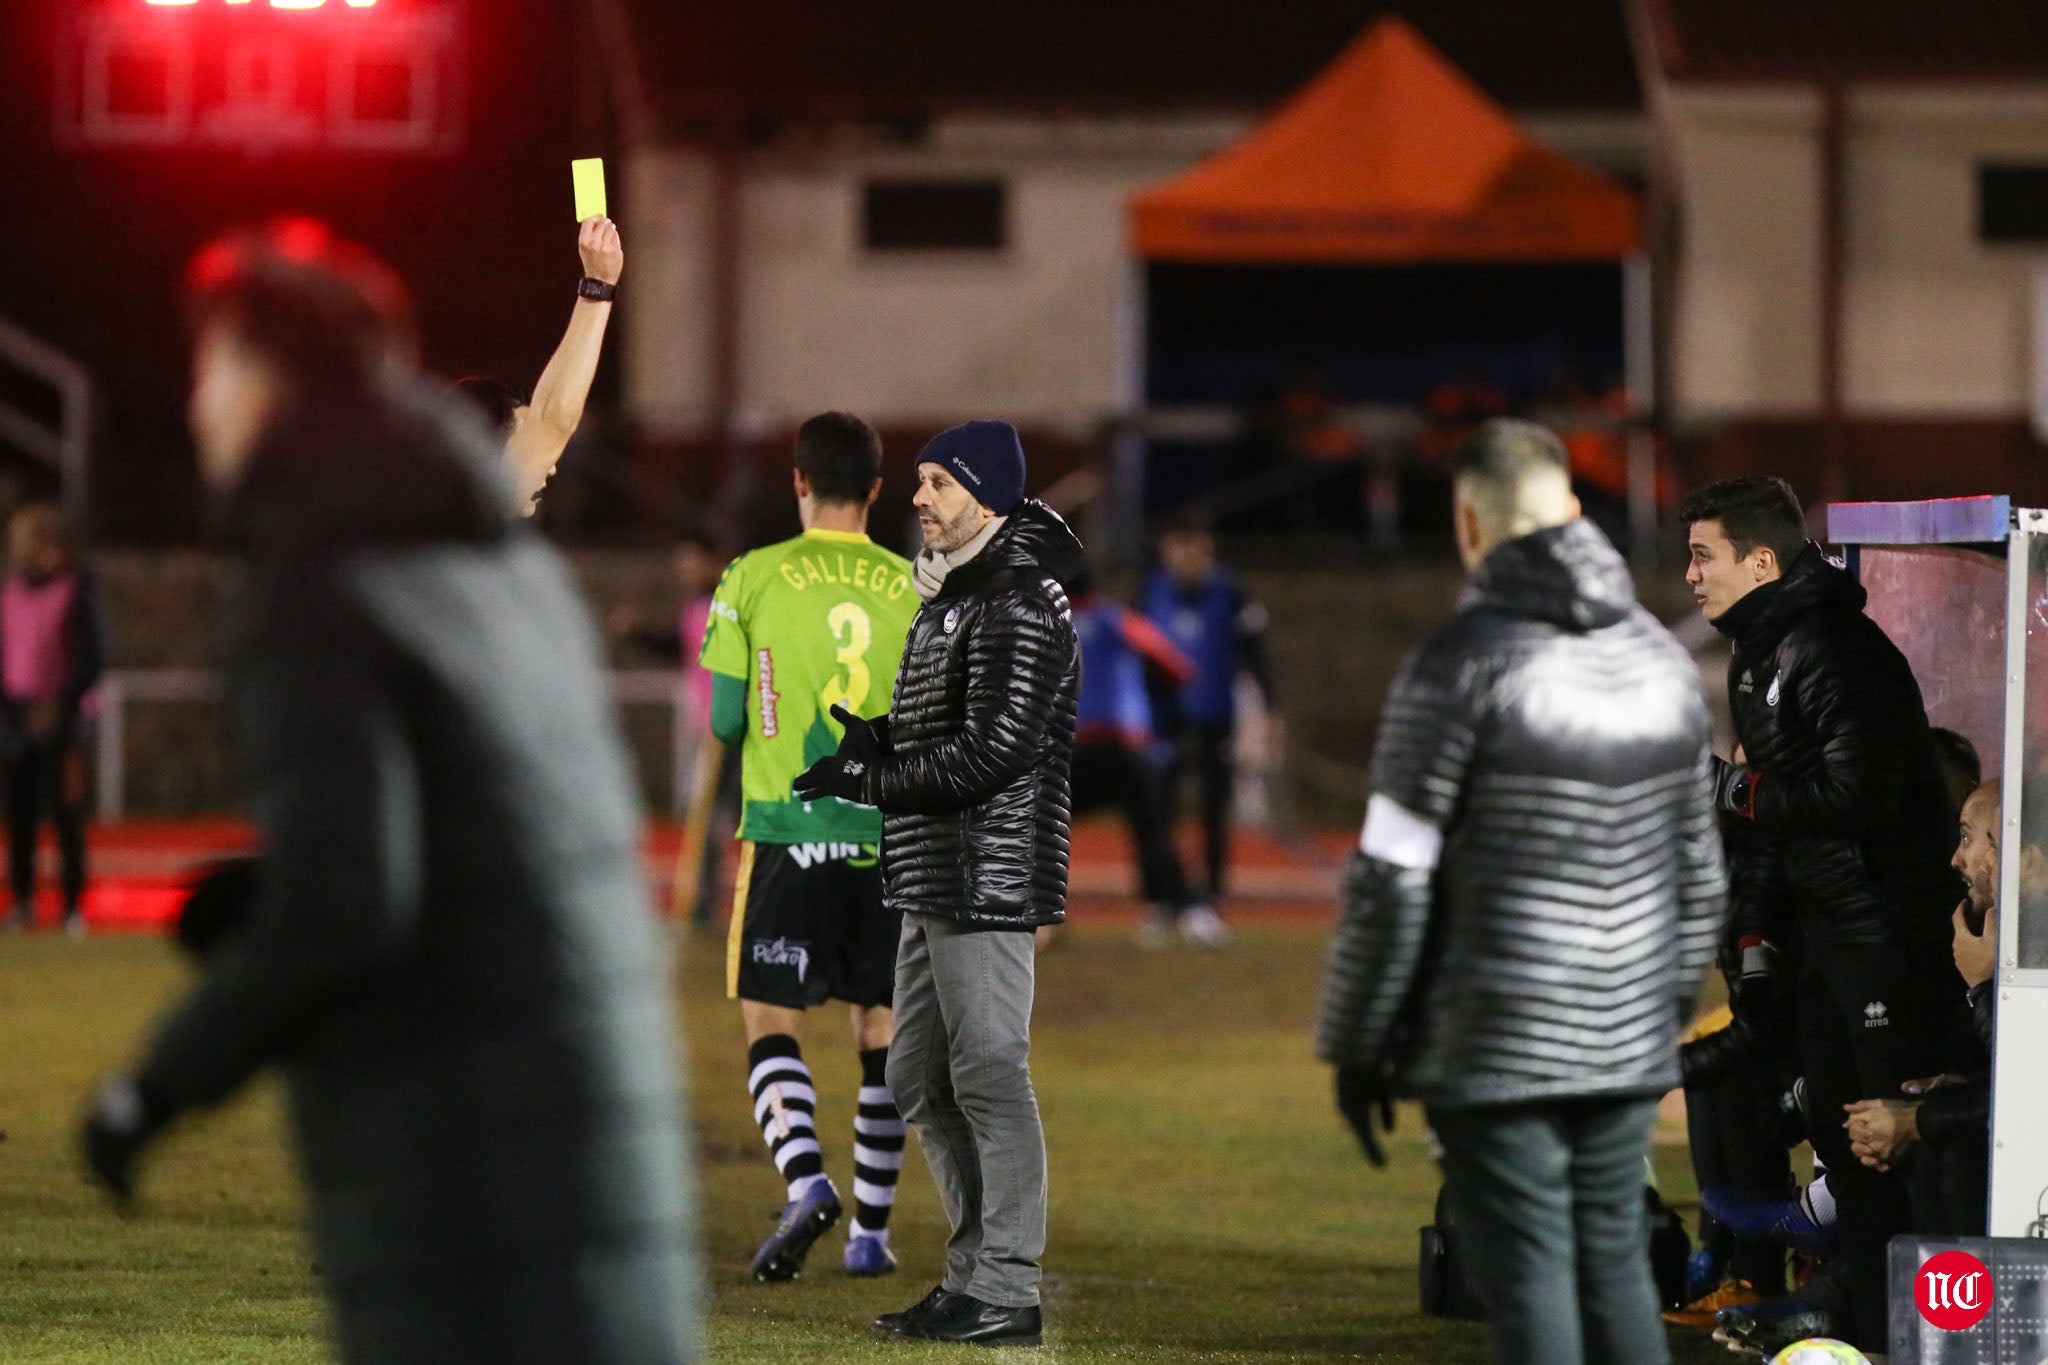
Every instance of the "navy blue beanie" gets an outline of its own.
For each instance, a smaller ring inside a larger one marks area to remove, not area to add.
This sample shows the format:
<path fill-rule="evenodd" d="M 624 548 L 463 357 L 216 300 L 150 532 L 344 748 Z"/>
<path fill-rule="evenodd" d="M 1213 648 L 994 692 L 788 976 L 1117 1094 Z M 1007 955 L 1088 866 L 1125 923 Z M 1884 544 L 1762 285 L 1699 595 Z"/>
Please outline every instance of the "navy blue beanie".
<path fill-rule="evenodd" d="M 918 463 L 936 463 L 946 468 L 982 505 L 999 516 L 1007 516 L 1023 498 L 1026 478 L 1026 462 L 1017 430 L 1005 420 L 972 420 L 944 430 L 930 440 L 918 455 Z"/>

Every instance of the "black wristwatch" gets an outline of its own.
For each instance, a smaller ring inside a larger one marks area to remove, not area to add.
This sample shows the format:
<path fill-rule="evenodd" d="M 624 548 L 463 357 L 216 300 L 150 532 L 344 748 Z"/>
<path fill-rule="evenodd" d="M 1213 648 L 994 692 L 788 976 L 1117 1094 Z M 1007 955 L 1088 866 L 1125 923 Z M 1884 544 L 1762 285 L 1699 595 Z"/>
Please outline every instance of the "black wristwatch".
<path fill-rule="evenodd" d="M 618 288 L 616 284 L 599 280 L 593 277 L 585 276 L 580 280 L 576 291 L 579 298 L 603 302 L 610 302 L 616 299 Z"/>

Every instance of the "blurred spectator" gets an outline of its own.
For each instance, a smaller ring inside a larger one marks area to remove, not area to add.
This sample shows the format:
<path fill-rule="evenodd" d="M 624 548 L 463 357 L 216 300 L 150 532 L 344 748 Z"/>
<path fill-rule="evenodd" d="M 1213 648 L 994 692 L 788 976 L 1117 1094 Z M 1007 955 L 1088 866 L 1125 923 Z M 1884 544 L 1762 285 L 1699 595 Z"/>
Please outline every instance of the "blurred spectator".
<path fill-rule="evenodd" d="M 1159 539 L 1159 562 L 1148 578 L 1143 597 L 1143 611 L 1194 664 L 1195 674 L 1177 687 L 1155 690 L 1155 722 L 1173 757 L 1167 773 L 1169 812 L 1177 821 L 1182 771 L 1192 765 L 1198 786 L 1203 831 L 1205 884 L 1200 897 L 1212 907 L 1221 905 L 1226 890 L 1236 778 L 1237 684 L 1241 674 L 1252 678 L 1271 718 L 1268 733 L 1275 754 L 1285 750 L 1265 643 L 1267 612 L 1248 597 L 1235 573 L 1218 562 L 1214 536 L 1202 523 L 1186 522 L 1166 531 Z"/>
<path fill-rule="evenodd" d="M 1679 512 L 1689 526 L 1690 583 L 1708 621 L 1733 641 L 1728 693 L 1743 763 L 1714 762 L 1717 807 L 1747 826 L 1735 846 L 1733 925 L 1740 954 L 1734 1006 L 1737 1016 L 1761 1017 L 1791 1010 L 1811 1141 L 1831 1175 L 1853 1312 L 1835 1334 L 1868 1351 L 1886 1344 L 1886 1247 L 1912 1224 L 1907 1189 L 1897 1177 L 1863 1166 L 1851 1153 L 1840 1115 L 1855 1100 L 1895 1097 L 1904 1082 L 1940 1071 L 1962 995 L 1945 953 L 1954 817 L 1920 694 L 1907 661 L 1864 610 L 1864 589 L 1806 540 L 1803 513 L 1788 484 L 1771 477 L 1722 480 L 1686 499 Z"/>
<path fill-rule="evenodd" d="M 19 509 L 9 522 L 9 573 L 0 590 L 0 749 L 4 749 L 12 929 L 34 924 L 38 830 L 45 814 L 55 827 L 59 851 L 63 926 L 74 939 L 85 933 L 82 900 L 87 874 L 83 819 L 85 780 L 81 730 L 90 692 L 100 676 L 104 654 L 102 619 L 92 576 L 74 560 L 60 509 L 49 503 L 33 503 Z"/>
<path fill-rule="evenodd" d="M 1195 675 L 1197 666 L 1146 617 L 1100 595 L 1090 574 L 1069 585 L 1083 665 L 1077 708 L 1077 732 L 1072 774 L 1074 815 L 1107 805 L 1119 809 L 1128 821 L 1148 914 L 1140 929 L 1140 945 L 1158 948 L 1175 932 L 1202 946 L 1223 947 L 1231 936 L 1212 906 L 1193 900 L 1174 843 L 1165 775 L 1158 757 L 1147 674 L 1157 676 L 1170 686 L 1186 685 Z"/>
<path fill-rule="evenodd" d="M 562 455 L 579 426 L 595 375 L 623 266 L 623 247 L 616 224 L 607 218 L 592 218 L 579 225 L 578 248 L 584 272 L 566 333 L 541 374 L 531 396 L 503 381 L 482 376 L 458 380 L 455 387 L 475 406 L 504 441 L 506 463 L 514 485 L 514 506 L 521 516 L 533 516 Z"/>
<path fill-rule="evenodd" d="M 712 734 L 713 678 L 699 660 L 715 592 L 726 558 L 708 534 L 692 529 L 678 537 L 671 556 L 682 603 L 673 628 L 647 626 L 628 608 L 614 610 L 607 622 L 614 639 L 679 665 L 682 673 L 686 722 L 691 740 L 685 760 L 691 767 L 691 808 L 684 813 L 685 835 L 679 854 L 672 902 L 680 914 L 687 896 L 691 923 L 701 928 L 713 924 L 724 864 L 718 853 L 736 830 L 740 813 L 740 759 L 737 747 L 724 745 Z"/>
<path fill-rule="evenodd" d="M 640 817 L 593 630 L 564 567 L 506 506 L 500 452 L 413 367 L 415 337 L 404 287 L 378 260 L 304 219 L 221 238 L 196 258 L 186 288 L 195 352 L 191 418 L 203 474 L 221 498 L 225 534 L 245 566 L 223 626 L 226 710 L 265 850 L 243 921 L 212 948 L 202 979 L 162 1020 L 135 1073 L 100 1087 L 84 1135 L 91 1171 L 125 1204 L 142 1150 L 182 1113 L 220 1103 L 271 1063 L 285 1069 L 317 1256 L 341 1359 L 366 1365 L 551 1365 L 564 1361 L 664 1365 L 697 1357 L 687 1151 L 665 966 L 639 862 Z"/>

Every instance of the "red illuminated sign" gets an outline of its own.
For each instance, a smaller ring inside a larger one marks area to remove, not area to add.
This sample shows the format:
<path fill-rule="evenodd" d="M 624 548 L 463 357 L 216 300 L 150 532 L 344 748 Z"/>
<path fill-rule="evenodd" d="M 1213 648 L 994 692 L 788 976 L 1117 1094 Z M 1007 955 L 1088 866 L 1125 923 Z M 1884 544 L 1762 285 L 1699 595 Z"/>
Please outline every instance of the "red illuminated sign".
<path fill-rule="evenodd" d="M 66 10 L 58 39 L 55 125 L 60 141 L 72 146 L 235 150 L 255 157 L 312 151 L 388 155 L 438 155 L 459 151 L 466 138 L 465 0 L 106 0 Z M 289 13 L 321 11 L 351 17 L 328 23 Z M 272 22 L 260 16 L 286 10 Z"/>
<path fill-rule="evenodd" d="M 294 10 L 308 10 L 323 8 L 328 0 L 268 0 L 268 6 L 273 9 Z M 141 0 L 144 4 L 157 7 L 188 7 L 200 4 L 202 0 Z M 379 0 L 338 0 L 339 4 L 347 8 L 364 9 L 375 7 Z M 246 6 L 254 4 L 257 0 L 218 0 L 228 6 Z"/>

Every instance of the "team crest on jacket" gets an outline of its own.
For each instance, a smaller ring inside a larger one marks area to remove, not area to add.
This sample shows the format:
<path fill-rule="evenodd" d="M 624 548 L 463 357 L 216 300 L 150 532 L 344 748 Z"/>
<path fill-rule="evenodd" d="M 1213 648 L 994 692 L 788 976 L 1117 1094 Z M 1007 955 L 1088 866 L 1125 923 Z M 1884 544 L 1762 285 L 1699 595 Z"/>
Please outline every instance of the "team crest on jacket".
<path fill-rule="evenodd" d="M 948 610 L 942 622 L 942 630 L 948 634 L 953 633 L 957 626 L 960 614 L 960 610 L 957 606 Z"/>
<path fill-rule="evenodd" d="M 1780 689 L 1781 678 L 1775 675 L 1769 684 L 1765 698 L 1767 707 L 1775 708 L 1779 703 L 1781 694 Z"/>
<path fill-rule="evenodd" d="M 1741 693 L 1747 695 L 1754 691 L 1754 684 L 1751 672 L 1745 669 L 1739 681 L 1737 690 Z"/>

